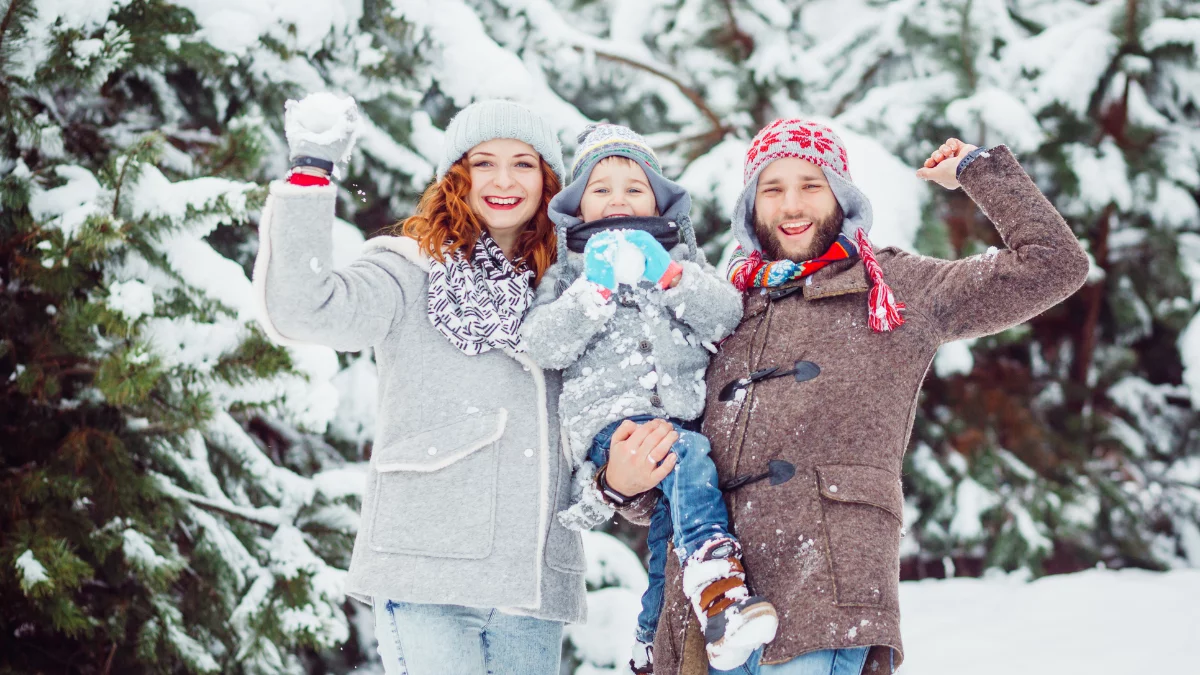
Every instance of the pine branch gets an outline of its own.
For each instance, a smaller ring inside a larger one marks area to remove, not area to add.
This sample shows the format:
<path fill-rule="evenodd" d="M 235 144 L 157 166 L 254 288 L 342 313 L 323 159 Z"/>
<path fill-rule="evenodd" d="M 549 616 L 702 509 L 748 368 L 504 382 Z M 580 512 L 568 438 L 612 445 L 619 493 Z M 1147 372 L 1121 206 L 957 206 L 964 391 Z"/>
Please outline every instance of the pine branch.
<path fill-rule="evenodd" d="M 122 165 L 121 169 L 115 189 L 115 193 L 113 206 L 111 214 L 114 219 L 118 217 L 122 189 L 131 158 L 127 158 Z"/>
<path fill-rule="evenodd" d="M 708 105 L 701 94 L 694 88 L 684 83 L 677 77 L 656 66 L 639 61 L 633 58 L 580 45 L 571 45 L 574 49 L 582 53 L 590 51 L 600 58 L 632 67 L 655 75 L 669 82 L 679 90 L 699 111 L 713 126 L 715 130 L 720 130 L 722 134 L 729 129 L 727 125 L 723 124 L 720 117 Z"/>
<path fill-rule="evenodd" d="M 11 0 L 9 3 L 3 19 L 0 22 L 0 58 L 3 54 L 3 46 L 9 28 L 17 10 L 17 7 L 21 0 Z"/>
<path fill-rule="evenodd" d="M 720 117 L 705 101 L 702 95 L 695 88 L 684 83 L 681 78 L 667 71 L 667 66 L 648 63 L 631 55 L 619 53 L 620 47 L 607 40 L 597 38 L 576 29 L 560 15 L 554 6 L 547 2 L 541 2 L 535 7 L 527 8 L 526 15 L 531 24 L 539 28 L 548 36 L 561 36 L 560 44 L 567 46 L 581 53 L 592 53 L 602 59 L 625 65 L 650 73 L 667 81 L 677 88 L 698 110 L 712 125 L 714 129 L 719 129 L 723 132 L 728 128 L 722 122 Z"/>
<path fill-rule="evenodd" d="M 1105 302 L 1107 285 L 1103 280 L 1085 288 L 1081 293 L 1085 294 L 1086 313 L 1078 334 L 1075 361 L 1072 369 L 1071 378 L 1082 391 L 1090 392 L 1088 378 L 1096 346 L 1100 315 Z M 1115 214 L 1115 205 L 1109 204 L 1101 214 L 1098 224 L 1098 232 L 1092 240 L 1096 265 L 1106 272 L 1107 280 L 1108 254 L 1108 241 L 1111 225 L 1111 221 Z M 1076 414 L 1082 412 L 1085 400 L 1080 398 L 1073 407 Z"/>
<path fill-rule="evenodd" d="M 118 644 L 114 641 L 106 661 L 105 666 L 103 671 L 103 675 L 110 675 L 114 658 Z"/>
<path fill-rule="evenodd" d="M 831 116 L 835 118 L 843 113 L 854 99 L 859 94 L 870 89 L 869 83 L 880 70 L 883 66 L 893 55 L 890 50 L 879 56 L 881 57 L 865 71 L 859 81 L 858 85 L 851 90 L 842 97 L 837 104 Z"/>
<path fill-rule="evenodd" d="M 728 18 L 732 41 L 744 50 L 743 57 L 747 56 L 753 52 L 755 45 L 754 38 L 742 30 L 738 25 L 734 11 L 734 0 L 723 0 L 723 4 L 727 14 Z"/>
<path fill-rule="evenodd" d="M 282 524 L 279 518 L 265 514 L 263 509 L 240 507 L 236 505 L 223 503 L 185 490 L 172 483 L 164 481 L 163 492 L 169 496 L 185 501 L 199 508 L 222 515 L 231 516 L 247 522 L 269 528 L 277 528 Z"/>

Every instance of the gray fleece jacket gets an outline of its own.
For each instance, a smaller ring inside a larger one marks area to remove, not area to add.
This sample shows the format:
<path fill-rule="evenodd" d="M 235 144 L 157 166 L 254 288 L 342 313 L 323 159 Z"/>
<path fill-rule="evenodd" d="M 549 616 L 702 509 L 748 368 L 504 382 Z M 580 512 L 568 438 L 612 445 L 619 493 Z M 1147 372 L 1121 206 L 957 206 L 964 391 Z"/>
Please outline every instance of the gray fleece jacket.
<path fill-rule="evenodd" d="M 696 247 L 688 215 L 691 200 L 682 188 L 677 187 L 663 209 L 663 217 L 679 224 L 685 239 L 669 252 L 684 269 L 678 287 L 662 291 L 644 280 L 637 288 L 624 286 L 606 302 L 593 284 L 583 277 L 584 256 L 560 246 L 560 259 L 541 280 L 534 303 L 521 328 L 529 354 L 542 368 L 563 370 L 563 388 L 559 407 L 575 475 L 571 509 L 558 518 L 571 529 L 588 529 L 613 515 L 590 480 L 596 468 L 585 460 L 594 436 L 610 423 L 639 413 L 694 421 L 702 414 L 706 397 L 705 374 L 713 344 L 732 333 L 742 318 L 741 294 L 710 265 Z M 562 202 L 572 196 L 566 190 L 550 203 L 550 216 L 559 226 L 559 242 L 582 221 L 573 215 L 577 207 Z"/>
<path fill-rule="evenodd" d="M 359 526 L 346 582 L 347 593 L 368 603 L 373 598 L 490 608 L 552 620 L 578 622 L 585 620 L 585 560 L 580 535 L 566 529 L 552 516 L 568 504 L 572 463 L 561 446 L 557 409 L 561 385 L 558 372 L 543 372 L 528 355 L 494 350 L 470 357 L 451 345 L 427 317 L 427 261 L 411 238 L 379 237 L 368 241 L 362 257 L 344 268 L 334 270 L 331 258 L 336 187 L 299 187 L 275 181 L 262 217 L 254 283 L 263 328 L 278 342 L 324 344 L 345 352 L 374 348 L 379 375 L 379 416 Z"/>

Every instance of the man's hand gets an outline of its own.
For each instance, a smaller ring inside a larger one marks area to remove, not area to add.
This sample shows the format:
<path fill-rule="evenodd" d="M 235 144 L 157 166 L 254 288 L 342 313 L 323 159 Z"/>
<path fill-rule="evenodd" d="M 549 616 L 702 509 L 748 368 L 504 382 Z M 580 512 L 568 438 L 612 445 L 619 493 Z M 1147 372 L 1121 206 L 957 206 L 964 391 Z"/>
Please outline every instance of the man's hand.
<path fill-rule="evenodd" d="M 977 146 L 967 144 L 956 138 L 950 138 L 925 161 L 923 168 L 917 170 L 917 177 L 934 182 L 949 190 L 959 189 L 960 185 L 956 175 L 958 165 L 965 156 L 977 148 Z"/>
<path fill-rule="evenodd" d="M 615 431 L 612 438 L 605 478 L 609 487 L 624 495 L 632 497 L 654 488 L 674 469 L 678 457 L 669 450 L 679 437 L 673 426 L 665 420 L 656 419 L 640 425 L 627 419 Z"/>

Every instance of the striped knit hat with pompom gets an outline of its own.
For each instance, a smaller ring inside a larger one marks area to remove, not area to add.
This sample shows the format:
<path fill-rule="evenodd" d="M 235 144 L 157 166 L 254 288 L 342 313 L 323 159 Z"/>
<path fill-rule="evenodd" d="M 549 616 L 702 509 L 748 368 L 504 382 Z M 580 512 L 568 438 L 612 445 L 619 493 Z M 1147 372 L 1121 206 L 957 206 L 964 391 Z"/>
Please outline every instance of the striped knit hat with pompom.
<path fill-rule="evenodd" d="M 853 182 L 849 169 L 847 153 L 843 141 L 832 129 L 815 121 L 800 119 L 779 119 L 762 129 L 753 140 L 746 156 L 744 171 L 744 189 L 736 205 L 731 225 L 735 236 L 744 251 L 761 254 L 762 248 L 754 230 L 754 203 L 759 177 L 766 166 L 778 159 L 796 158 L 808 161 L 820 167 L 844 213 L 843 234 L 856 244 L 872 285 L 869 295 L 868 325 L 877 332 L 893 331 L 905 322 L 899 311 L 905 306 L 897 302 L 891 289 L 884 281 L 883 273 L 867 236 L 872 224 L 872 211 L 870 201 Z"/>
<path fill-rule="evenodd" d="M 565 260 L 568 254 L 567 241 L 569 233 L 583 224 L 579 211 L 584 191 L 592 171 L 599 162 L 608 157 L 619 156 L 632 160 L 642 168 L 649 183 L 661 216 L 678 225 L 682 240 L 687 246 L 691 260 L 701 259 L 690 217 L 691 199 L 686 189 L 665 177 L 655 152 L 643 137 L 626 126 L 602 122 L 588 125 L 577 137 L 578 145 L 571 173 L 571 180 L 549 203 L 548 215 L 556 225 L 559 247 L 559 260 Z"/>

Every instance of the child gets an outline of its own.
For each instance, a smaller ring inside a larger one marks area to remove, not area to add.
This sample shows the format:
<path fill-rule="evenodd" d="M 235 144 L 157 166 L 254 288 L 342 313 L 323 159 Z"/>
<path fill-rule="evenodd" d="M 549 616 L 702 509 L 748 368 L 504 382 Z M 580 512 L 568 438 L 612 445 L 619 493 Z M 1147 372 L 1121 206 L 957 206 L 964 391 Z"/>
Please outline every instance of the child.
<path fill-rule="evenodd" d="M 559 514 L 561 523 L 575 529 L 588 529 L 612 516 L 613 511 L 599 491 L 607 488 L 601 468 L 607 463 L 611 435 L 625 418 L 641 423 L 660 417 L 672 422 L 680 437 L 673 447 L 678 465 L 659 486 L 664 494 L 654 512 L 648 537 L 650 586 L 644 594 L 631 667 L 639 674 L 652 672 L 651 646 L 662 603 L 667 536 L 682 564 L 684 589 L 704 631 L 710 665 L 727 671 L 743 664 L 755 649 L 774 638 L 778 620 L 772 604 L 747 592 L 739 545 L 728 531 L 728 518 L 707 438 L 683 425 L 700 417 L 705 401 L 706 349 L 735 329 L 741 318 L 741 295 L 708 264 L 697 247 L 689 218 L 690 196 L 681 186 L 663 177 L 656 156 L 642 137 L 622 125 L 591 125 L 583 132 L 570 184 L 550 202 L 549 213 L 557 227 L 559 257 L 543 278 L 521 331 L 530 356 L 543 367 L 565 370 L 559 409 L 576 473 L 573 506 Z M 622 498 L 608 489 L 609 499 Z"/>

